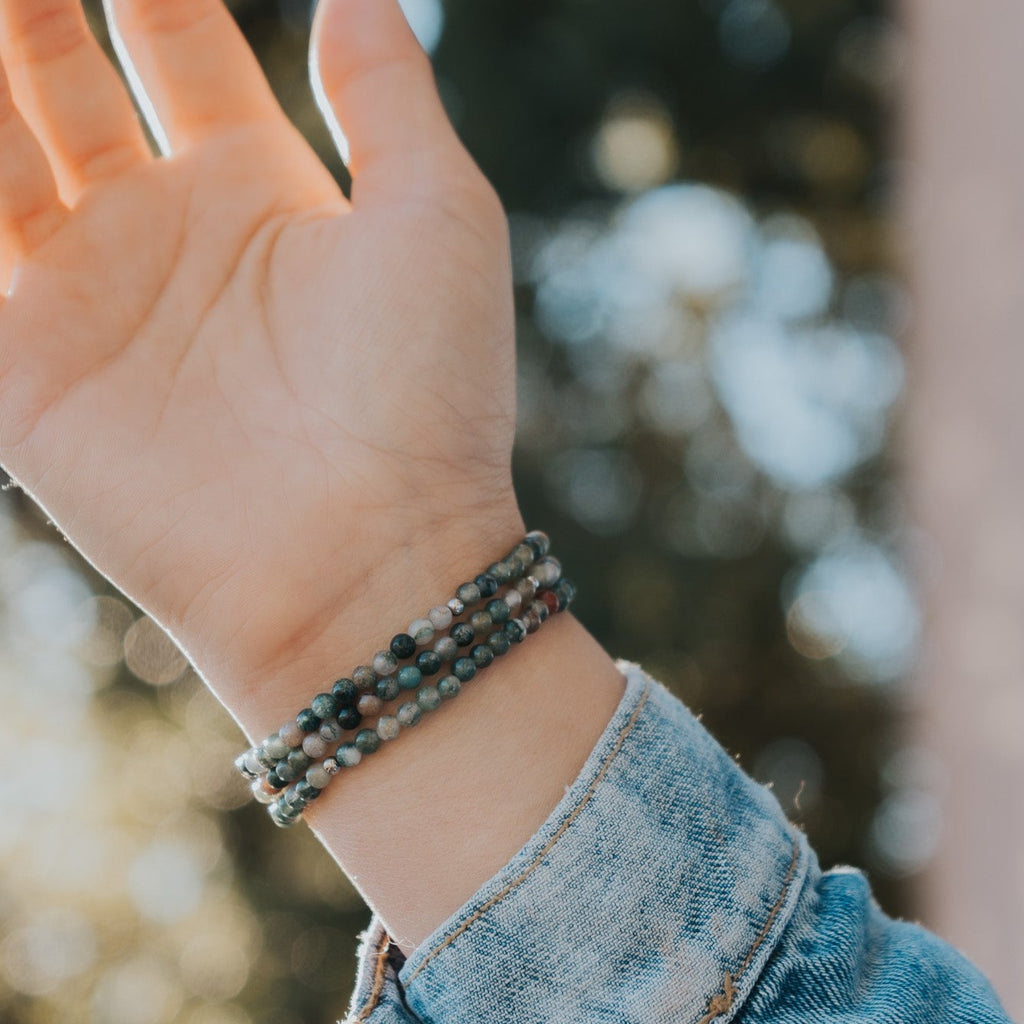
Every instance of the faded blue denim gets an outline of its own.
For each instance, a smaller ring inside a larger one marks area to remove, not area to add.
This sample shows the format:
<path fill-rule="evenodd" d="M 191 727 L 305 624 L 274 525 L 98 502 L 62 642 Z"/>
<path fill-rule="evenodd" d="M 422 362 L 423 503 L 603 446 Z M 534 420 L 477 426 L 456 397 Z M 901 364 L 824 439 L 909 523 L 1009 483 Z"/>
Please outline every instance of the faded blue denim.
<path fill-rule="evenodd" d="M 357 983 L 347 1021 L 382 1024 L 725 1024 L 897 1022 L 901 1024 L 1005 1024 L 1009 1019 L 987 981 L 962 955 L 919 926 L 887 918 L 874 902 L 863 874 L 847 867 L 823 873 L 802 832 L 789 823 L 773 795 L 746 775 L 674 696 L 634 666 L 622 665 L 628 683 L 622 701 L 574 784 L 538 832 L 511 861 L 404 961 L 375 916 L 362 937 Z"/>

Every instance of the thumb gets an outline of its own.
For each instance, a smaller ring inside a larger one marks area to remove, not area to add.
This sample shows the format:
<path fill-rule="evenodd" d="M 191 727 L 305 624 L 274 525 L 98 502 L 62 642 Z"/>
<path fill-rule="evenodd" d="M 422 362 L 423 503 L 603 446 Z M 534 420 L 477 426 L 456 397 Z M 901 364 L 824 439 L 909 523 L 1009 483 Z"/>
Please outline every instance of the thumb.
<path fill-rule="evenodd" d="M 310 57 L 311 78 L 319 106 L 354 180 L 354 202 L 390 199 L 439 183 L 444 172 L 464 152 L 441 104 L 429 59 L 409 26 L 397 0 L 320 0 L 314 21 Z"/>

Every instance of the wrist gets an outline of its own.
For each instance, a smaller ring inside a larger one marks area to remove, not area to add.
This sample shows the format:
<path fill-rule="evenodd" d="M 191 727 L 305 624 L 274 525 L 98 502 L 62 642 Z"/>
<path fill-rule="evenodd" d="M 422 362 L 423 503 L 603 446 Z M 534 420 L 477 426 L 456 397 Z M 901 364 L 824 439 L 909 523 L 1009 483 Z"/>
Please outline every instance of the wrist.
<path fill-rule="evenodd" d="M 268 564 L 255 573 L 243 625 L 226 638 L 211 630 L 189 650 L 193 663 L 251 737 L 257 741 L 289 719 L 317 693 L 330 689 L 334 680 L 371 660 L 375 651 L 386 647 L 392 636 L 432 606 L 445 601 L 459 584 L 471 578 L 521 538 L 526 529 L 511 490 L 486 505 L 462 506 L 442 516 L 404 515 L 394 510 L 373 519 L 373 535 L 347 534 L 332 551 L 292 549 L 289 555 L 275 554 L 276 571 Z"/>

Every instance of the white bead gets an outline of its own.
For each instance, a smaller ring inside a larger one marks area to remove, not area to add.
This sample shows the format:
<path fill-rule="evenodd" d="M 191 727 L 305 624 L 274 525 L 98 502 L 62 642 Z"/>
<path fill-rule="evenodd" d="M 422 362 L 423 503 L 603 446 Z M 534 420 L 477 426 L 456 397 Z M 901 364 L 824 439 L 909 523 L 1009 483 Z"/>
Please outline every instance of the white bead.
<path fill-rule="evenodd" d="M 446 606 L 436 606 L 429 611 L 428 618 L 434 629 L 439 631 L 448 628 L 453 620 L 453 612 Z"/>
<path fill-rule="evenodd" d="M 303 751 L 312 758 L 320 758 L 326 753 L 327 747 L 326 742 L 318 734 L 312 733 L 305 736 L 302 745 Z"/>
<path fill-rule="evenodd" d="M 322 790 L 326 788 L 330 781 L 330 776 L 322 765 L 318 764 L 310 767 L 306 774 L 306 779 L 308 783 L 317 789 Z"/>
<path fill-rule="evenodd" d="M 409 627 L 408 632 L 413 638 L 418 646 L 422 646 L 431 642 L 434 636 L 434 628 L 429 619 L 419 619 L 412 622 Z"/>
<path fill-rule="evenodd" d="M 401 728 L 400 724 L 397 718 L 390 715 L 380 717 L 378 721 L 376 729 L 378 736 L 384 741 L 392 740 L 399 735 Z"/>

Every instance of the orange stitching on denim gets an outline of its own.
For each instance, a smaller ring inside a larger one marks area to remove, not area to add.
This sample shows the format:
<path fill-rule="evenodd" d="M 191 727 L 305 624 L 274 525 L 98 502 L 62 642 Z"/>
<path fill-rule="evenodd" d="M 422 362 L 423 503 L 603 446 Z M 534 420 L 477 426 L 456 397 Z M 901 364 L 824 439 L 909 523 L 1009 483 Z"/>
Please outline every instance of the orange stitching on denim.
<path fill-rule="evenodd" d="M 383 988 L 386 972 L 387 958 L 391 942 L 390 936 L 385 931 L 384 940 L 379 949 L 372 988 L 367 1002 L 357 1016 L 351 1019 L 350 1024 L 358 1024 L 367 1020 L 370 1014 L 376 1007 Z"/>
<path fill-rule="evenodd" d="M 709 1000 L 707 1012 L 694 1024 L 710 1024 L 714 1019 L 730 1009 L 736 994 L 735 983 L 745 973 L 757 951 L 766 938 L 785 900 L 796 871 L 799 859 L 799 840 L 794 838 L 792 858 L 779 896 L 763 926 L 736 972 L 724 972 L 722 992 L 716 994 Z"/>
<path fill-rule="evenodd" d="M 606 774 L 628 735 L 633 728 L 651 692 L 651 684 L 648 680 L 641 697 L 629 720 L 622 728 L 615 744 L 603 763 L 600 770 L 575 808 L 530 864 L 520 875 L 482 905 L 444 940 L 429 953 L 405 983 L 410 984 L 429 962 L 490 909 L 517 887 L 535 870 L 591 799 L 598 785 Z"/>

